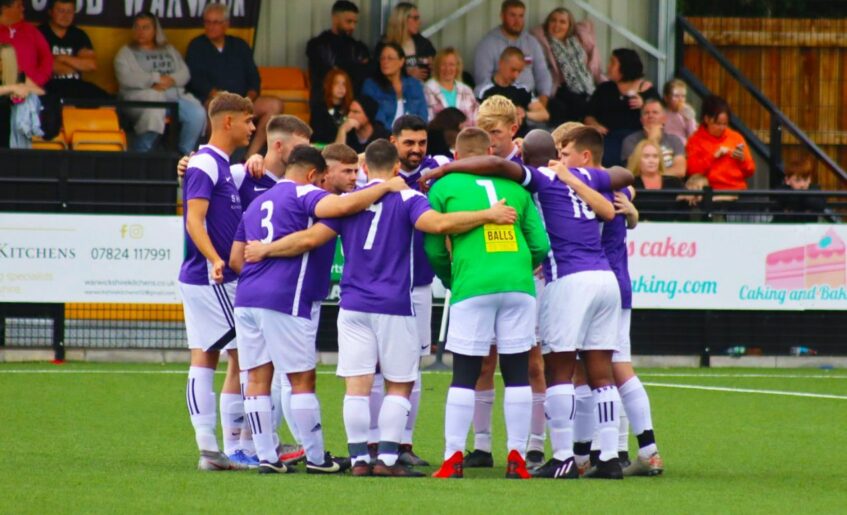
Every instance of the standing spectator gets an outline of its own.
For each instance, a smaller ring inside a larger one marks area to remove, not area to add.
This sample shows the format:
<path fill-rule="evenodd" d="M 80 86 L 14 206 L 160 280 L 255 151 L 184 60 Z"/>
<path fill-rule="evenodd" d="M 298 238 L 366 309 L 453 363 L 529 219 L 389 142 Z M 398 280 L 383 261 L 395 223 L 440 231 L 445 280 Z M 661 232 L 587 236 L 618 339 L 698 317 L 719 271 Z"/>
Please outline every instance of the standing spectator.
<path fill-rule="evenodd" d="M 23 0 L 0 0 L 0 44 L 7 44 L 15 48 L 18 70 L 34 83 L 43 88 L 52 75 L 53 57 L 49 47 L 45 39 L 38 29 L 24 20 L 24 5 Z"/>
<path fill-rule="evenodd" d="M 622 48 L 613 50 L 607 73 L 610 80 L 599 85 L 589 101 L 588 115 L 585 120 L 586 125 L 593 126 L 604 135 L 603 165 L 607 167 L 622 164 L 621 149 L 623 139 L 635 132 L 641 131 L 640 110 L 647 98 L 659 98 L 659 94 L 653 85 L 644 79 L 642 60 L 634 50 Z"/>
<path fill-rule="evenodd" d="M 82 72 L 94 72 L 96 68 L 96 56 L 88 35 L 74 24 L 76 1 L 72 0 L 53 0 L 48 9 L 48 21 L 38 27 L 51 49 L 54 58 L 52 79 L 46 85 L 47 92 L 61 98 L 102 99 L 111 97 L 108 93 L 94 84 L 82 79 Z"/>
<path fill-rule="evenodd" d="M 335 141 L 339 128 L 347 118 L 350 106 L 353 100 L 353 89 L 351 80 L 348 74 L 342 70 L 335 68 L 329 72 L 324 80 L 322 95 L 312 99 L 310 103 L 312 135 L 312 141 L 324 143 Z"/>
<path fill-rule="evenodd" d="M 714 190 L 742 190 L 747 189 L 746 179 L 755 173 L 755 165 L 747 145 L 742 135 L 728 127 L 731 113 L 728 103 L 721 97 L 712 95 L 703 100 L 700 126 L 688 141 L 686 148 L 688 158 L 687 175 L 703 174 Z"/>
<path fill-rule="evenodd" d="M 819 195 L 785 196 L 781 195 L 775 197 L 775 212 L 781 214 L 774 214 L 773 221 L 785 223 L 813 223 L 818 221 L 818 217 L 824 213 L 826 206 L 826 197 Z M 783 191 L 820 191 L 820 185 L 812 183 L 813 168 L 812 163 L 809 159 L 793 159 L 786 166 L 784 183 L 776 189 Z"/>
<path fill-rule="evenodd" d="M 518 82 L 525 65 L 524 53 L 518 47 L 506 47 L 500 57 L 496 73 L 487 81 L 478 87 L 479 98 L 483 101 L 491 96 L 498 95 L 508 98 L 516 106 L 518 113 L 518 121 L 521 128 L 518 134 L 523 136 L 527 131 L 527 120 L 539 123 L 543 123 L 549 120 L 550 116 L 544 105 L 539 99 L 533 98 L 531 91 L 525 85 Z"/>
<path fill-rule="evenodd" d="M 282 113 L 284 105 L 280 98 L 260 95 L 260 77 L 249 45 L 242 39 L 226 34 L 229 27 L 229 9 L 224 3 L 212 3 L 205 6 L 203 13 L 204 34 L 195 38 L 189 43 L 186 55 L 186 61 L 191 74 L 189 89 L 204 105 L 208 105 L 212 98 L 220 91 L 226 91 L 248 97 L 253 103 L 253 109 L 256 131 L 248 147 L 247 155 L 258 154 L 267 142 L 266 126 L 272 116 Z"/>
<path fill-rule="evenodd" d="M 452 47 L 447 47 L 438 52 L 435 57 L 433 65 L 433 78 L 427 81 L 423 87 L 427 102 L 429 119 L 433 119 L 439 112 L 447 108 L 455 108 L 460 110 L 465 116 L 469 125 L 474 125 L 478 104 L 472 89 L 461 81 L 463 70 L 463 61 L 457 50 Z"/>
<path fill-rule="evenodd" d="M 367 96 L 376 101 L 379 107 L 376 120 L 386 127 L 390 127 L 396 119 L 405 114 L 417 115 L 425 121 L 428 120 L 427 106 L 421 82 L 406 75 L 405 68 L 405 55 L 402 48 L 394 43 L 386 43 L 377 48 L 377 54 L 379 61 L 379 67 L 372 78 L 366 79 L 362 87 L 362 95 Z"/>
<path fill-rule="evenodd" d="M 553 91 L 553 85 L 542 48 L 536 39 L 524 31 L 526 7 L 521 0 L 505 0 L 501 5 L 500 14 L 502 25 L 491 30 L 481 41 L 476 48 L 474 60 L 474 79 L 477 85 L 477 97 L 481 97 L 479 86 L 491 80 L 497 68 L 502 52 L 508 47 L 518 47 L 523 53 L 526 65 L 517 81 L 531 91 L 545 107 Z"/>
<path fill-rule="evenodd" d="M 629 135 L 623 140 L 621 152 L 622 159 L 628 160 L 638 142 L 648 139 L 661 144 L 661 152 L 665 173 L 681 178 L 685 177 L 686 171 L 685 144 L 677 136 L 669 134 L 664 130 L 665 122 L 665 110 L 661 100 L 653 98 L 647 98 L 641 110 L 641 123 L 643 130 Z"/>
<path fill-rule="evenodd" d="M 0 45 L 0 148 L 10 148 L 13 130 L 12 118 L 15 111 L 12 107 L 21 103 L 31 94 L 43 95 L 44 91 L 29 79 L 20 83 L 15 50 L 11 45 Z"/>
<path fill-rule="evenodd" d="M 576 23 L 572 14 L 567 8 L 557 8 L 550 12 L 543 25 L 534 28 L 531 32 L 542 46 L 551 75 L 555 97 L 562 109 L 561 120 L 572 121 L 583 120 L 587 114 L 588 102 L 598 83 L 603 82 L 606 78 L 602 75 L 599 54 L 596 50 L 593 25 L 587 21 Z"/>
<path fill-rule="evenodd" d="M 344 143 L 353 149 L 358 153 L 362 153 L 370 143 L 377 139 L 386 139 L 390 137 L 390 132 L 383 124 L 376 120 L 377 113 L 379 108 L 377 103 L 371 98 L 363 96 L 351 103 L 347 119 L 338 129 L 336 143 Z"/>
<path fill-rule="evenodd" d="M 431 72 L 432 58 L 436 55 L 436 51 L 430 40 L 420 34 L 421 21 L 419 12 L 416 6 L 408 2 L 400 2 L 394 8 L 389 18 L 387 31 L 381 42 L 391 42 L 396 43 L 402 47 L 406 55 L 406 71 L 408 75 L 421 81 L 425 81 L 429 79 Z"/>
<path fill-rule="evenodd" d="M 310 80 L 312 85 L 312 96 L 319 96 L 324 77 L 334 66 L 343 70 L 352 78 L 354 89 L 354 96 L 357 96 L 367 75 L 370 58 L 368 46 L 352 37 L 358 22 L 358 7 L 352 2 L 345 0 L 337 0 L 332 7 L 332 17 L 331 28 L 308 41 L 306 51 L 309 63 Z"/>
<path fill-rule="evenodd" d="M 132 43 L 119 49 L 114 62 L 115 70 L 120 89 L 119 96 L 128 101 L 177 101 L 180 126 L 178 148 L 181 153 L 188 154 L 193 151 L 206 126 L 206 111 L 201 103 L 184 89 L 190 78 L 190 72 L 178 51 L 168 43 L 156 16 L 149 12 L 143 12 L 134 16 L 132 28 Z M 134 125 L 135 136 L 132 147 L 134 151 L 145 152 L 151 150 L 165 129 L 165 110 L 153 108 L 128 109 L 126 113 Z"/>
<path fill-rule="evenodd" d="M 687 88 L 684 82 L 678 79 L 674 79 L 665 84 L 663 91 L 664 100 L 667 107 L 665 130 L 666 133 L 676 135 L 686 144 L 688 138 L 697 130 L 696 114 L 693 108 L 686 103 Z"/>
<path fill-rule="evenodd" d="M 642 220 L 663 221 L 671 221 L 681 217 L 663 213 L 664 211 L 683 210 L 687 209 L 687 205 L 672 196 L 651 194 L 650 191 L 671 190 L 681 190 L 685 188 L 681 179 L 672 175 L 666 175 L 662 153 L 660 145 L 652 140 L 642 140 L 636 145 L 627 162 L 627 167 L 635 176 L 634 187 L 639 190 L 645 190 L 643 194 L 639 191 L 635 203 Z"/>

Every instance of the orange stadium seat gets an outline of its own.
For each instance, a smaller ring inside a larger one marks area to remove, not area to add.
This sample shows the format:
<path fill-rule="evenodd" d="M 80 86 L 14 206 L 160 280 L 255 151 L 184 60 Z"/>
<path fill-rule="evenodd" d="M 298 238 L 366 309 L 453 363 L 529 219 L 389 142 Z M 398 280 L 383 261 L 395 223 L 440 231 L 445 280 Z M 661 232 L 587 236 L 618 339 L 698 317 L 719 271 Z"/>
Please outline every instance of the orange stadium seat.
<path fill-rule="evenodd" d="M 127 147 L 126 137 L 123 131 L 88 131 L 78 130 L 73 133 L 71 146 L 74 150 L 83 151 L 125 151 Z"/>
<path fill-rule="evenodd" d="M 259 67 L 262 86 L 262 94 L 277 97 L 284 101 L 284 113 L 294 115 L 308 123 L 310 119 L 309 104 L 310 93 L 307 76 L 301 69 L 294 67 Z"/>
<path fill-rule="evenodd" d="M 92 109 L 87 109 L 70 106 L 63 106 L 63 127 L 66 140 L 74 150 L 101 151 L 123 151 L 127 149 L 126 136 L 120 127 L 116 110 L 111 107 L 104 107 Z"/>
<path fill-rule="evenodd" d="M 60 133 L 54 138 L 50 140 L 45 140 L 37 136 L 32 138 L 32 149 L 37 150 L 66 150 L 68 147 L 66 138 L 64 132 L 60 130 Z"/>

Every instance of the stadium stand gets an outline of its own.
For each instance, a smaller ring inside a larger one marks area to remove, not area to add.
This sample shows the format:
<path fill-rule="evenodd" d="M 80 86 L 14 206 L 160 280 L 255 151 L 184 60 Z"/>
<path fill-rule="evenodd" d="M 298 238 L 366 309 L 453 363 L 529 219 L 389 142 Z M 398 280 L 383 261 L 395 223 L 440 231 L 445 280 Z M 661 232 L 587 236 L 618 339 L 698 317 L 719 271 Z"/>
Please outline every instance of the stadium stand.
<path fill-rule="evenodd" d="M 295 67 L 259 67 L 259 73 L 261 78 L 263 94 L 278 97 L 285 103 L 284 114 L 290 114 L 296 116 L 308 124 L 310 120 L 309 100 L 310 96 L 308 78 L 304 71 Z"/>

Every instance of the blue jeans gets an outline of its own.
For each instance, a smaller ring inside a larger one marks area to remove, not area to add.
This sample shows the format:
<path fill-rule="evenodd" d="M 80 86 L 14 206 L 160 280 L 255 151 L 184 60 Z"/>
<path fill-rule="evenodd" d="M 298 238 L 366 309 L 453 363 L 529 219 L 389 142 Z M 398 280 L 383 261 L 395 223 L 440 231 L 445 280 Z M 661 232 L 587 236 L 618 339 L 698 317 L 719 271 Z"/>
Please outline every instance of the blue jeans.
<path fill-rule="evenodd" d="M 184 156 L 195 150 L 198 141 L 205 131 L 206 125 L 206 112 L 204 106 L 194 99 L 181 97 L 177 99 L 179 111 L 180 131 L 178 142 L 178 149 Z M 132 145 L 133 150 L 139 152 L 148 152 L 155 146 L 161 135 L 156 132 L 150 131 L 135 135 Z"/>

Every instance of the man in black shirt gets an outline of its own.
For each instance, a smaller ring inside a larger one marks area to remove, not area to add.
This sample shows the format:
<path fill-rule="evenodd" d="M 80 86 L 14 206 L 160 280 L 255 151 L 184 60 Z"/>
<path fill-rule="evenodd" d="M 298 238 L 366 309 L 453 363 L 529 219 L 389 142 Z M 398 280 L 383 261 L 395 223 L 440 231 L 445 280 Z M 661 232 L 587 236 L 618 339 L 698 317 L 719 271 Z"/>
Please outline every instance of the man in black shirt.
<path fill-rule="evenodd" d="M 203 11 L 204 34 L 195 38 L 190 42 L 186 54 L 186 62 L 191 74 L 191 80 L 187 88 L 206 106 L 219 91 L 226 91 L 250 98 L 253 103 L 256 131 L 247 151 L 247 155 L 258 154 L 267 142 L 266 125 L 272 116 L 283 113 L 284 104 L 282 100 L 276 97 L 260 95 L 260 79 L 251 48 L 243 39 L 225 34 L 229 27 L 229 10 L 225 3 L 209 3 Z"/>
<path fill-rule="evenodd" d="M 495 74 L 488 82 L 479 86 L 479 98 L 481 102 L 494 95 L 499 95 L 508 98 L 517 107 L 519 128 L 518 135 L 524 135 L 527 131 L 527 120 L 540 124 L 547 122 L 550 118 L 549 112 L 539 100 L 533 97 L 529 89 L 516 81 L 524 69 L 525 63 L 523 51 L 516 47 L 507 47 L 501 54 Z"/>
<path fill-rule="evenodd" d="M 48 12 L 49 20 L 38 28 L 46 39 L 54 57 L 52 78 L 45 86 L 46 91 L 61 98 L 109 98 L 109 94 L 94 84 L 82 79 L 82 72 L 92 72 L 96 70 L 96 57 L 90 40 L 86 33 L 73 24 L 76 4 L 75 0 L 52 0 Z"/>
<path fill-rule="evenodd" d="M 358 21 L 358 7 L 350 1 L 338 0 L 332 6 L 332 24 L 331 29 L 324 32 L 308 41 L 307 48 L 307 53 L 313 97 L 321 98 L 324 77 L 334 66 L 343 70 L 352 78 L 355 96 L 359 93 L 361 86 L 369 71 L 368 65 L 370 58 L 369 51 L 365 43 L 355 40 L 352 36 Z"/>

